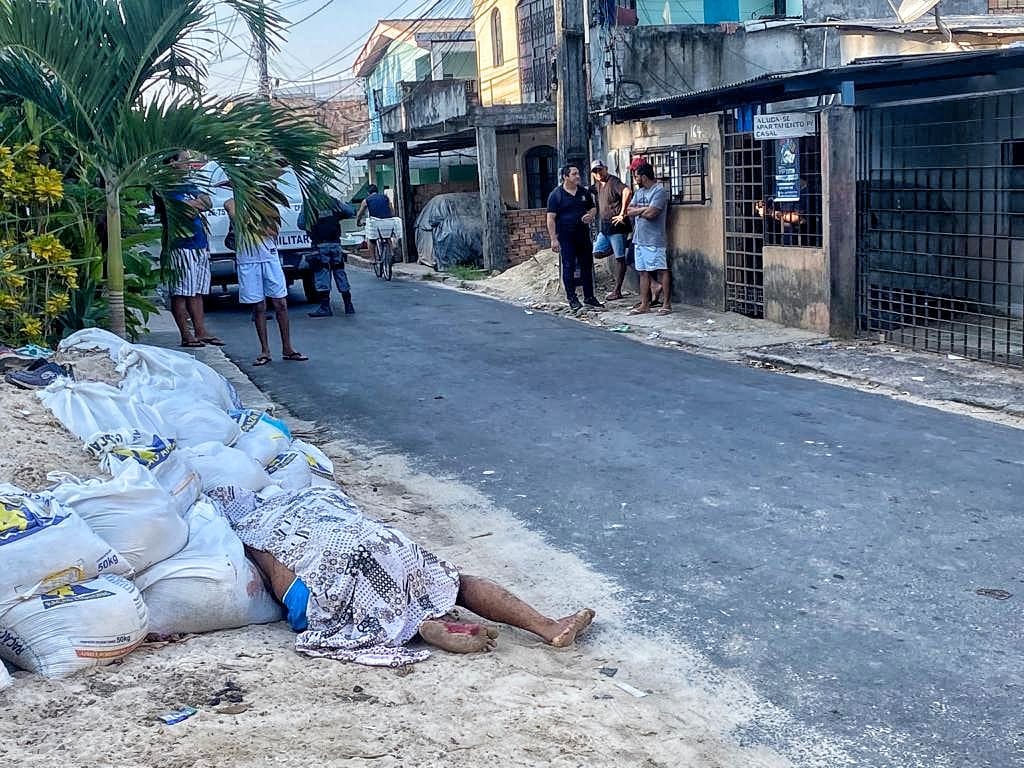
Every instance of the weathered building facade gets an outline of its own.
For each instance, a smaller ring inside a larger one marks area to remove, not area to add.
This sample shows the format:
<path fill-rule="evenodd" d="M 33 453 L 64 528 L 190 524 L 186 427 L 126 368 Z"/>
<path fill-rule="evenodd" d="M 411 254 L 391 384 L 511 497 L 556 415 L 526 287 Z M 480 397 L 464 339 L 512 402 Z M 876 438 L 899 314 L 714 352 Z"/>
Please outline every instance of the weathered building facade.
<path fill-rule="evenodd" d="M 550 53 L 553 43 L 551 34 L 554 0 L 477 0 L 472 25 L 476 48 L 476 77 L 473 81 L 441 80 L 398 84 L 398 99 L 380 114 L 381 135 L 396 146 L 396 164 L 415 142 L 443 142 L 447 145 L 474 150 L 477 158 L 483 231 L 483 260 L 489 269 L 508 265 L 510 239 L 522 225 L 535 229 L 537 220 L 543 219 L 547 196 L 557 183 L 554 109 L 550 102 Z"/>
<path fill-rule="evenodd" d="M 590 52 L 605 75 L 592 77 L 593 150 L 625 178 L 631 156 L 647 156 L 671 191 L 670 242 L 677 299 L 834 334 L 882 333 L 895 341 L 1005 361 L 1022 359 L 1023 253 L 1020 240 L 1024 203 L 1019 190 L 1022 128 L 1018 53 L 1000 48 L 1024 37 L 1024 16 L 984 0 L 940 3 L 938 15 L 899 24 L 887 3 L 871 0 L 855 5 L 811 1 L 775 5 L 769 18 L 714 24 L 643 25 L 654 18 L 647 3 L 591 15 Z M 687 8 L 694 14 L 718 3 L 669 3 L 673 22 Z M 956 56 L 965 49 L 997 52 Z M 965 188 L 987 190 L 972 198 Z"/>

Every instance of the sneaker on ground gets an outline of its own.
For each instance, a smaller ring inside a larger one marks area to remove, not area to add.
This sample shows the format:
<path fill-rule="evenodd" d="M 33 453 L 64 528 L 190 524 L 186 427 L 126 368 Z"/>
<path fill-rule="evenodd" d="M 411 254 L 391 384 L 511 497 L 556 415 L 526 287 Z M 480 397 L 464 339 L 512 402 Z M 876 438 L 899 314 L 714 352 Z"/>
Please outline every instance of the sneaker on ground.
<path fill-rule="evenodd" d="M 44 362 L 40 365 L 35 365 L 26 370 L 12 371 L 6 374 L 5 381 L 17 387 L 24 389 L 37 389 L 44 388 L 60 377 L 74 378 L 73 373 L 70 366 L 49 362 Z"/>

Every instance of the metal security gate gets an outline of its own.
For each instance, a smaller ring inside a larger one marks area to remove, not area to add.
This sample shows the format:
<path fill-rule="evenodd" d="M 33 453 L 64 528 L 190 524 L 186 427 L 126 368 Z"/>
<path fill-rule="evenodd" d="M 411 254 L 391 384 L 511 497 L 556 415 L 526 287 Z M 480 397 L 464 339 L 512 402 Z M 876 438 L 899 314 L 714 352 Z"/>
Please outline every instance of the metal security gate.
<path fill-rule="evenodd" d="M 724 169 L 726 300 L 726 310 L 758 318 L 764 315 L 763 279 L 764 220 L 756 211 L 756 204 L 764 199 L 763 186 L 763 161 L 761 143 L 754 140 L 753 132 L 739 132 L 734 115 L 725 115 Z"/>
<path fill-rule="evenodd" d="M 1024 367 L 1024 92 L 868 108 L 858 113 L 858 321 L 861 332 L 878 333 L 894 343 Z"/>

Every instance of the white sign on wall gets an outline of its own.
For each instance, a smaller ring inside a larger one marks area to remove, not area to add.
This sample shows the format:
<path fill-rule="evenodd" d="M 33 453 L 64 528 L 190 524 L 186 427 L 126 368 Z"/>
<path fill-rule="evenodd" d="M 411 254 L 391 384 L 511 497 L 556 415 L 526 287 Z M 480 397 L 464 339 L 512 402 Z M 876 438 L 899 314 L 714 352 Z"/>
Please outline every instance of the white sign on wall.
<path fill-rule="evenodd" d="M 766 140 L 814 135 L 817 129 L 815 113 L 774 113 L 772 114 L 760 114 L 754 116 L 754 133 L 755 139 Z"/>

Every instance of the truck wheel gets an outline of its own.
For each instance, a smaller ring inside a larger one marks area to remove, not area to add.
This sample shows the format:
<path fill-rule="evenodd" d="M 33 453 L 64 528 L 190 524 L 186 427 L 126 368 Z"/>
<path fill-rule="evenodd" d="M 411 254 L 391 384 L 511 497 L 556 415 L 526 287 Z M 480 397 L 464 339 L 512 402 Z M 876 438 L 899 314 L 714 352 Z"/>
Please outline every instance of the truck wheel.
<path fill-rule="evenodd" d="M 305 299 L 309 303 L 315 303 L 319 302 L 319 293 L 316 288 L 313 276 L 311 273 L 307 273 L 302 276 L 302 282 Z"/>

